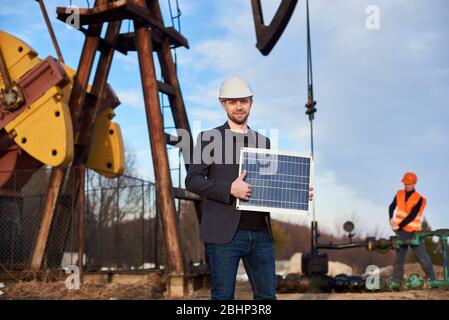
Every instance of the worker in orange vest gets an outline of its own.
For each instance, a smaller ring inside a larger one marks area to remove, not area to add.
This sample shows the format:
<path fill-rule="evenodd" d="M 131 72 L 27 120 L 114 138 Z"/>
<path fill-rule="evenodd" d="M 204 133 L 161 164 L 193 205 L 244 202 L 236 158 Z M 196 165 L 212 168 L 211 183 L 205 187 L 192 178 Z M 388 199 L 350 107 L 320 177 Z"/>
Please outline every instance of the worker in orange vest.
<path fill-rule="evenodd" d="M 399 190 L 389 208 L 390 224 L 393 230 L 401 240 L 408 240 L 414 237 L 414 233 L 422 230 L 423 214 L 427 201 L 422 195 L 415 191 L 415 186 L 418 180 L 416 174 L 410 172 L 406 172 L 402 180 L 404 185 L 404 189 Z M 392 278 L 390 280 L 394 285 L 390 288 L 399 289 L 403 279 L 405 258 L 409 246 L 397 248 L 396 257 Z M 430 257 L 423 242 L 418 246 L 411 246 L 411 247 L 422 267 L 428 280 L 435 280 L 435 275 Z"/>

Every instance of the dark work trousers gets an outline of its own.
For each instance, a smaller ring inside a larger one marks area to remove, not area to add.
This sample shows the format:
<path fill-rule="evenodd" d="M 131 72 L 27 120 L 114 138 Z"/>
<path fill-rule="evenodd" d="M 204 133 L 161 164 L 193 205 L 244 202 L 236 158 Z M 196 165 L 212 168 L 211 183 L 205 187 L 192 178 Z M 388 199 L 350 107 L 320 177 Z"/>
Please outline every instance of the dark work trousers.
<path fill-rule="evenodd" d="M 419 246 L 410 246 L 412 249 L 424 272 L 426 276 L 429 280 L 435 280 L 435 275 L 430 257 L 429 256 L 426 248 L 423 241 L 421 241 Z M 394 266 L 393 277 L 395 280 L 402 281 L 404 273 L 404 265 L 408 246 L 397 248 L 396 253 L 396 258 Z M 400 240 L 409 240 L 413 238 L 414 234 L 413 232 L 408 232 L 401 230 L 395 232 Z"/>

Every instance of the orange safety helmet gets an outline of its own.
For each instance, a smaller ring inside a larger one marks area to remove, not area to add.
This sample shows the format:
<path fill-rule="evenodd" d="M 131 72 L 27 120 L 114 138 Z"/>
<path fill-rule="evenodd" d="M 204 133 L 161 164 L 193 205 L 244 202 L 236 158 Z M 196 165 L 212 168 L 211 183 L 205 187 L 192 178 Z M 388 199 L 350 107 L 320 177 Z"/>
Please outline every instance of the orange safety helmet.
<path fill-rule="evenodd" d="M 401 181 L 402 182 L 405 184 L 409 185 L 412 184 L 416 184 L 418 179 L 416 174 L 411 172 L 406 172 L 408 173 L 405 173 Z"/>

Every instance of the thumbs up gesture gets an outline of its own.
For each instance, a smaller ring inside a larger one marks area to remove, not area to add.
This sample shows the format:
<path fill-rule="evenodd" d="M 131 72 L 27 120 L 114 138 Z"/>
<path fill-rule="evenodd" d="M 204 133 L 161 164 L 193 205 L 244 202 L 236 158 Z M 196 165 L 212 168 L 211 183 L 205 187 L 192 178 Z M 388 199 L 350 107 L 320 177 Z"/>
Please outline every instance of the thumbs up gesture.
<path fill-rule="evenodd" d="M 245 182 L 244 179 L 247 173 L 245 169 L 238 178 L 236 178 L 233 182 L 231 186 L 231 195 L 232 195 L 237 198 L 248 201 L 251 195 L 251 185 Z"/>

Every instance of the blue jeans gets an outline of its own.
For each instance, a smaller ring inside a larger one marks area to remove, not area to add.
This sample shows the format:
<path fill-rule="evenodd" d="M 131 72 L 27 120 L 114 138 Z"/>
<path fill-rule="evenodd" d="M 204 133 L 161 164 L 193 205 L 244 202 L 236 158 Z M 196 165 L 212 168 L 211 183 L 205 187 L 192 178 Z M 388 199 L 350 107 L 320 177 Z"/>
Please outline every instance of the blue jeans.
<path fill-rule="evenodd" d="M 244 266 L 253 290 L 253 298 L 256 300 L 275 300 L 275 285 L 276 281 L 275 268 L 275 261 L 273 243 L 269 235 L 268 230 L 260 231 L 254 231 L 238 229 L 233 239 L 229 243 L 221 244 L 206 243 L 206 252 L 208 256 L 208 262 L 211 273 L 211 300 L 233 300 L 234 296 L 237 270 L 241 257 L 243 260 Z"/>

